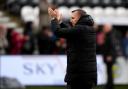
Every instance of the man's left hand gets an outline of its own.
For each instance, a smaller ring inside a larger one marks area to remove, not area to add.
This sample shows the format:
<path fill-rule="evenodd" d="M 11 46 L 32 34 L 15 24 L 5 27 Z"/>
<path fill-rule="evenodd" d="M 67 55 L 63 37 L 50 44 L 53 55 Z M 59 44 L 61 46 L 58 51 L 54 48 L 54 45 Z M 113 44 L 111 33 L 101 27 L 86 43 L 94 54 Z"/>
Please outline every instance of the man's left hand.
<path fill-rule="evenodd" d="M 48 12 L 51 17 L 52 18 L 56 18 L 57 20 L 57 14 L 53 9 L 49 7 L 48 10 Z"/>

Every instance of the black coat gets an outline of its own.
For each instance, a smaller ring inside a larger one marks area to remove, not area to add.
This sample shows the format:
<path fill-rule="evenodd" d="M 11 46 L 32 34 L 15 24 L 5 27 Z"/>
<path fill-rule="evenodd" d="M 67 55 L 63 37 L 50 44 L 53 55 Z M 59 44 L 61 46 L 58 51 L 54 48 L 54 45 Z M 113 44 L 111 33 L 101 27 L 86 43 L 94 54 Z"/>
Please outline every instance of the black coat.
<path fill-rule="evenodd" d="M 51 22 L 51 26 L 56 36 L 59 37 L 65 38 L 67 41 L 67 72 L 65 78 L 65 82 L 69 83 L 73 81 L 83 81 L 87 83 L 95 83 L 96 85 L 97 79 L 97 75 L 96 58 L 96 41 L 95 36 L 96 34 L 94 30 L 91 25 L 93 24 L 92 21 L 92 20 L 89 15 L 88 16 L 84 16 L 80 18 L 80 19 L 76 25 L 77 26 L 71 27 L 67 27 L 63 25 L 63 27 L 62 28 L 62 23 L 60 26 L 57 22 L 57 20 L 52 20 Z"/>
<path fill-rule="evenodd" d="M 105 35 L 106 37 L 105 37 L 105 42 L 103 46 L 104 48 L 103 48 L 103 57 L 104 57 L 104 61 L 105 63 L 112 63 L 113 64 L 115 62 L 115 59 L 117 55 L 117 53 L 119 50 L 116 50 L 117 47 L 120 48 L 120 45 L 119 46 L 118 39 L 117 39 L 118 37 L 115 35 L 116 33 L 114 31 L 114 29 L 110 32 Z M 112 61 L 110 62 L 108 62 L 106 58 L 107 58 L 107 56 L 112 56 Z M 120 51 L 121 52 L 121 50 Z M 117 38 L 116 38 L 117 37 Z"/>
<path fill-rule="evenodd" d="M 55 44 L 54 40 L 51 40 L 53 39 L 49 37 L 44 34 L 42 33 L 44 32 L 40 32 L 37 37 L 37 40 L 39 49 L 39 53 L 42 54 L 53 54 L 54 48 L 55 48 Z"/>

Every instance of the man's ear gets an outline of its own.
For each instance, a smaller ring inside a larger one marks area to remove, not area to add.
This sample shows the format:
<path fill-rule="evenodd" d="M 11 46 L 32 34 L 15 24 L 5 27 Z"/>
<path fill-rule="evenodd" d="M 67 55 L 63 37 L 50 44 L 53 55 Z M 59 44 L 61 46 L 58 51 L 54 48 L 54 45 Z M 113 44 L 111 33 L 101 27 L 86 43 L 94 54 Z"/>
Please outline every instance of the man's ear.
<path fill-rule="evenodd" d="M 78 19 L 79 18 L 77 22 L 79 22 L 79 21 L 82 17 L 83 16 L 79 14 L 78 17 L 79 15 Z"/>

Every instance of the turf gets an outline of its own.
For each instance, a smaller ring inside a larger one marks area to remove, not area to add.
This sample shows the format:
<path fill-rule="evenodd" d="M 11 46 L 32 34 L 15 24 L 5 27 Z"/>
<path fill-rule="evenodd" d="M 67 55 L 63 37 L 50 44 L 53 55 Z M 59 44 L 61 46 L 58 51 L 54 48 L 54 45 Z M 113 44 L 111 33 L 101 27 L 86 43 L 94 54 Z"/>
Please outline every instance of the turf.
<path fill-rule="evenodd" d="M 26 86 L 26 89 L 67 89 L 63 86 Z M 117 85 L 119 86 L 115 86 L 115 89 L 128 89 L 128 85 Z M 95 88 L 93 89 L 104 89 L 104 87 L 103 86 L 99 86 Z"/>

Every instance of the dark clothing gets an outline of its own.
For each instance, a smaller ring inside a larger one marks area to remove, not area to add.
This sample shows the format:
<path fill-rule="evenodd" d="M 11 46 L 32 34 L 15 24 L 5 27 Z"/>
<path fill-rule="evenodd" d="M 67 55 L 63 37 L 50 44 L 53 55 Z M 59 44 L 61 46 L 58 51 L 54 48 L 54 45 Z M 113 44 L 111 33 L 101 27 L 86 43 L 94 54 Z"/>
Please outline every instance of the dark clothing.
<path fill-rule="evenodd" d="M 114 83 L 113 78 L 113 74 L 112 67 L 115 62 L 116 57 L 117 55 L 116 48 L 117 44 L 117 40 L 115 39 L 117 39 L 115 34 L 114 31 L 112 31 L 106 34 L 105 35 L 105 40 L 103 52 L 104 60 L 105 64 L 106 62 L 107 72 L 107 83 L 105 87 L 105 89 L 114 89 L 114 85 L 113 87 Z M 110 56 L 112 57 L 112 60 L 110 61 L 108 61 L 107 57 Z"/>
<path fill-rule="evenodd" d="M 35 49 L 35 35 L 33 33 L 32 23 L 33 24 L 30 20 L 30 22 L 26 22 L 25 25 L 24 30 L 23 34 L 24 32 L 24 36 L 28 37 L 30 39 L 27 39 L 22 50 L 22 54 L 24 55 L 28 54 L 29 55 L 33 54 Z"/>
<path fill-rule="evenodd" d="M 102 32 L 97 32 L 96 35 L 96 52 L 98 55 L 102 55 L 104 53 L 104 49 L 103 51 L 104 47 L 105 38 L 105 34 Z"/>
<path fill-rule="evenodd" d="M 26 35 L 30 38 L 27 40 L 26 40 L 24 45 L 22 49 L 22 54 L 24 55 L 28 54 L 26 55 L 30 55 L 34 53 L 35 45 L 35 40 L 34 36 L 30 35 L 32 36 Z"/>
<path fill-rule="evenodd" d="M 122 53 L 123 55 L 122 51 L 120 39 L 120 33 L 117 33 L 119 32 L 114 29 L 112 29 L 109 33 L 105 34 L 105 41 L 103 47 L 104 45 L 103 53 L 105 60 L 107 56 L 112 56 L 113 58 L 113 62 L 115 62 L 115 59 L 116 57 L 121 55 Z M 105 61 L 106 63 L 106 60 Z"/>
<path fill-rule="evenodd" d="M 96 35 L 94 30 L 91 25 L 92 24 L 86 25 L 87 21 L 87 17 L 82 17 L 74 27 L 69 27 L 63 26 L 63 28 L 61 24 L 61 27 L 57 22 L 57 20 L 52 20 L 51 22 L 51 26 L 56 36 L 59 37 L 65 38 L 67 42 L 67 72 L 65 78 L 65 82 L 69 83 L 69 84 L 73 82 L 79 81 L 79 84 L 82 80 L 84 83 L 88 83 L 88 82 L 92 84 L 96 84 L 97 82 L 97 75 L 96 58 L 96 41 L 95 35 Z"/>
<path fill-rule="evenodd" d="M 105 40 L 103 52 L 104 60 L 106 64 L 107 62 L 106 57 L 108 56 L 112 56 L 113 58 L 112 62 L 114 63 L 115 61 L 116 54 L 115 47 L 113 46 L 117 45 L 113 42 L 115 41 L 114 38 L 115 38 L 113 33 L 111 32 L 105 35 Z"/>
<path fill-rule="evenodd" d="M 67 89 L 92 89 L 93 88 L 93 84 L 91 83 L 86 82 L 82 81 L 75 81 L 74 83 L 74 80 L 71 84 L 67 84 Z"/>
<path fill-rule="evenodd" d="M 107 63 L 107 77 L 108 75 L 107 79 L 107 83 L 105 87 L 105 89 L 114 89 L 114 87 L 113 80 L 114 82 L 113 77 L 113 73 L 112 69 L 113 63 Z"/>
<path fill-rule="evenodd" d="M 124 37 L 122 41 L 123 53 L 127 60 L 128 58 L 128 37 L 125 38 Z"/>
<path fill-rule="evenodd" d="M 55 43 L 54 40 L 51 40 L 53 39 L 49 37 L 44 34 L 42 34 L 42 31 L 39 35 L 38 33 L 37 41 L 38 39 L 37 43 L 38 41 L 39 53 L 42 54 L 53 54 L 53 51 L 55 47 Z"/>

